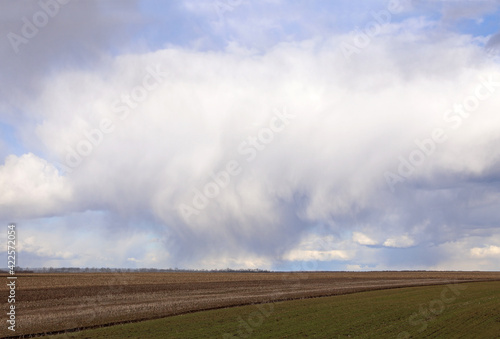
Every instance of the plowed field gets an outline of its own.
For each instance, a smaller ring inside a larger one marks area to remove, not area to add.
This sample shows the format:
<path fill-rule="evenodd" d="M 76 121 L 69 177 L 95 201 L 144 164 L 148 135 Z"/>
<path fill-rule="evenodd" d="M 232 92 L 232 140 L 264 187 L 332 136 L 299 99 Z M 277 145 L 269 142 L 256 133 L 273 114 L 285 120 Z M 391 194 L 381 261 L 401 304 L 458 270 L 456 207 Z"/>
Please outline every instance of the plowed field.
<path fill-rule="evenodd" d="M 116 323 L 158 318 L 178 314 L 210 309 L 265 302 L 345 294 L 370 290 L 476 281 L 500 280 L 500 272 L 306 272 L 302 273 L 154 273 L 50 274 L 18 274 L 16 294 L 16 333 L 8 332 L 5 322 L 0 330 L 1 336 L 55 332 L 69 329 L 86 328 Z M 7 300 L 7 285 L 2 283 L 0 289 Z M 3 310 L 7 311 L 8 305 L 5 301 Z"/>

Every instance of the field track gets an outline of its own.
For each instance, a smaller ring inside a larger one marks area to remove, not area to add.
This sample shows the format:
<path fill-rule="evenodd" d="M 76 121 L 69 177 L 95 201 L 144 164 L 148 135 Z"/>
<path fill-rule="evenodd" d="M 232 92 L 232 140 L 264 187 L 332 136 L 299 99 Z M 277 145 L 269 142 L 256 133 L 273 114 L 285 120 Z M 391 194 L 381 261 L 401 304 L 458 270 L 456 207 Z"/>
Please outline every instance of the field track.
<path fill-rule="evenodd" d="M 143 273 L 55 274 L 19 274 L 16 293 L 16 335 L 50 333 L 70 329 L 95 327 L 109 324 L 159 318 L 172 315 L 204 310 L 256 303 L 344 294 L 370 290 L 476 281 L 500 280 L 500 272 L 301 272 L 299 273 Z M 12 335 L 5 325 L 0 330 L 0 337 Z M 0 287 L 2 294 L 7 295 L 7 286 L 3 283 Z M 3 310 L 7 310 L 7 302 Z"/>

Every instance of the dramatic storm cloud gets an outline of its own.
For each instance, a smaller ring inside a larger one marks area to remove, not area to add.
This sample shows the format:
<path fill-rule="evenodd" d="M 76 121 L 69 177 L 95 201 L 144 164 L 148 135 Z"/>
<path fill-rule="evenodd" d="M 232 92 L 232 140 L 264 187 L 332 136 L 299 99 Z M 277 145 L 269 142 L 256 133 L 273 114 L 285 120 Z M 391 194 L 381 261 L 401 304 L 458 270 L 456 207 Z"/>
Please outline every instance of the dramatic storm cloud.
<path fill-rule="evenodd" d="M 435 269 L 500 270 L 500 127 L 499 2 L 483 1 L 471 7 L 467 1 L 376 1 L 366 4 L 310 2 L 186 1 L 168 5 L 158 1 L 110 2 L 42 0 L 3 4 L 2 15 L 0 133 L 0 222 L 19 224 L 20 266 L 72 266 L 305 269 Z"/>

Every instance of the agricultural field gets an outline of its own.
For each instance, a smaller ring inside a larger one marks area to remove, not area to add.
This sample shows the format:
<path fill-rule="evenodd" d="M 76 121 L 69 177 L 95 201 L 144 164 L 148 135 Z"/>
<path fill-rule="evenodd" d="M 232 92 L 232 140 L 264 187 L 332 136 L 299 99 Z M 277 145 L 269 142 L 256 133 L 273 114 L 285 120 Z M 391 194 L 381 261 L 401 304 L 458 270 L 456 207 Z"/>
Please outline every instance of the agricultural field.
<path fill-rule="evenodd" d="M 16 306 L 18 312 L 16 316 L 16 335 L 29 334 L 57 333 L 61 331 L 97 327 L 162 318 L 176 315 L 193 316 L 198 311 L 220 309 L 234 306 L 264 303 L 275 305 L 279 302 L 290 300 L 340 295 L 366 291 L 441 284 L 451 284 L 459 287 L 461 283 L 477 281 L 500 281 L 500 272 L 313 272 L 279 273 L 132 273 L 18 274 Z M 391 293 L 398 299 L 399 289 L 386 292 Z M 2 328 L 0 333 L 2 337 L 8 335 L 6 328 Z M 0 289 L 6 295 L 8 286 L 2 285 Z M 233 309 L 220 310 L 232 315 Z"/>
<path fill-rule="evenodd" d="M 414 287 L 363 292 L 337 296 L 305 299 L 197 312 L 160 319 L 101 328 L 53 336 L 54 339 L 73 338 L 77 339 L 90 338 L 108 338 L 112 339 L 133 338 L 303 338 L 458 338 L 500 338 L 500 282 L 476 282 L 457 285 Z"/>

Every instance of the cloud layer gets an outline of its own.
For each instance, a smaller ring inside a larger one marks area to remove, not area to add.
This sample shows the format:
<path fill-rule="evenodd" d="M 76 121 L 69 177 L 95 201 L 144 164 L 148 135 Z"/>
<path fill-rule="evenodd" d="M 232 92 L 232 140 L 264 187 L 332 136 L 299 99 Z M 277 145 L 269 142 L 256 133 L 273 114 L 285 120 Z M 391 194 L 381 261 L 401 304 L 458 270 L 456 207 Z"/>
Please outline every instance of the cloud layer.
<path fill-rule="evenodd" d="M 222 48 L 169 45 L 150 51 L 107 53 L 99 46 L 90 63 L 53 63 L 54 71 L 39 71 L 30 78 L 36 82 L 29 95 L 6 100 L 3 122 L 16 126 L 16 138 L 26 152 L 7 154 L 0 170 L 0 209 L 4 223 L 15 221 L 25 229 L 23 251 L 27 266 L 135 266 L 217 268 L 234 267 L 293 269 L 310 266 L 317 269 L 498 269 L 500 178 L 499 128 L 500 68 L 495 56 L 486 52 L 489 37 L 442 30 L 441 22 L 422 16 L 410 16 L 412 5 L 407 2 L 399 17 L 383 23 L 366 45 L 356 45 L 360 32 L 343 28 L 324 34 L 321 24 L 308 28 L 295 19 L 301 30 L 282 26 L 279 35 L 288 32 L 290 38 L 255 40 L 253 48 L 236 22 L 239 8 L 223 13 L 224 32 L 234 34 Z M 497 6 L 488 2 L 482 12 L 452 13 L 445 7 L 443 21 L 479 16 Z M 129 8 L 114 21 L 124 25 L 148 22 Z M 107 9 L 88 5 L 89 14 L 97 28 L 112 24 L 99 16 Z M 184 10 L 201 17 L 209 10 L 186 1 Z M 204 38 L 216 37 L 221 23 L 215 20 L 212 33 Z M 49 230 L 59 235 L 51 244 L 44 234 Z M 254 24 L 272 27 L 285 19 Z M 95 45 L 111 46 L 105 35 Z M 348 57 L 341 46 L 357 47 Z M 14 83 L 25 83 L 20 75 L 12 75 Z M 112 30 L 103 29 L 110 38 L 118 36 Z M 63 20 L 63 9 L 53 20 Z M 293 5 L 286 10 L 298 14 Z"/>

